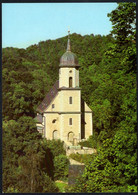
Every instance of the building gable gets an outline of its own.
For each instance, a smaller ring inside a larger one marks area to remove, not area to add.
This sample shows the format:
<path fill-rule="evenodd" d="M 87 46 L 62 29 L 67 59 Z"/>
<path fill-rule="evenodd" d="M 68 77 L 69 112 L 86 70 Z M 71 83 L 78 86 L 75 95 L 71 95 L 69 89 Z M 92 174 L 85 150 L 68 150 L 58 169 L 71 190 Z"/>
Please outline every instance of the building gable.
<path fill-rule="evenodd" d="M 92 111 L 86 103 L 85 101 L 85 111 L 87 112 L 88 111 L 92 112 Z"/>
<path fill-rule="evenodd" d="M 59 112 L 60 109 L 59 104 L 59 98 L 60 94 L 58 92 L 55 96 L 54 98 L 53 96 L 53 98 L 49 104 L 43 111 L 44 112 Z"/>
<path fill-rule="evenodd" d="M 92 112 L 92 111 L 88 106 L 85 101 L 81 98 L 81 111 L 84 112 Z"/>
<path fill-rule="evenodd" d="M 52 101 L 58 93 L 59 84 L 59 80 L 58 79 L 50 90 L 46 95 L 42 102 L 41 103 L 37 108 L 37 111 L 41 113 L 45 112 L 43 111 L 46 110 Z"/>

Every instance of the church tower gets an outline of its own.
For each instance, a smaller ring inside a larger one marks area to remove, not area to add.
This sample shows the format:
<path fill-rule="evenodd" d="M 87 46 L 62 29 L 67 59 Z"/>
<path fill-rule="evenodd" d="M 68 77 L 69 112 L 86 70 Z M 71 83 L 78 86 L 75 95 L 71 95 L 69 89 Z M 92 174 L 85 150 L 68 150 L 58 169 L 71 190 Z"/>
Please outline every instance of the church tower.
<path fill-rule="evenodd" d="M 59 71 L 59 87 L 64 87 L 62 86 L 69 88 L 74 88 L 79 87 L 79 70 L 80 64 L 79 66 L 77 58 L 75 54 L 71 52 L 71 47 L 69 33 L 68 36 L 67 48 L 66 52 L 63 55 L 60 60 Z"/>
<path fill-rule="evenodd" d="M 81 140 L 81 90 L 79 87 L 79 70 L 80 64 L 79 66 L 77 58 L 75 54 L 71 52 L 71 47 L 69 33 L 68 35 L 67 49 L 66 51 L 62 56 L 60 60 L 59 71 L 59 88 L 61 101 L 60 102 L 60 106 L 61 116 L 60 114 L 61 120 L 61 136 L 63 140 L 65 139 L 69 141 L 73 141 L 73 139 Z"/>
<path fill-rule="evenodd" d="M 71 50 L 70 38 L 70 34 L 68 33 L 67 49 L 60 59 L 59 70 L 59 80 L 56 81 L 54 85 L 51 89 L 46 95 L 44 99 L 38 107 L 37 110 L 38 111 L 36 119 L 37 121 L 37 128 L 39 132 L 43 134 L 46 139 L 58 139 L 63 140 L 66 144 L 72 143 L 70 144 L 76 143 L 83 139 L 87 139 L 91 135 L 93 134 L 92 119 L 92 111 L 87 105 L 84 101 L 81 96 L 81 89 L 79 86 L 79 66 L 78 61 L 76 56 Z"/>

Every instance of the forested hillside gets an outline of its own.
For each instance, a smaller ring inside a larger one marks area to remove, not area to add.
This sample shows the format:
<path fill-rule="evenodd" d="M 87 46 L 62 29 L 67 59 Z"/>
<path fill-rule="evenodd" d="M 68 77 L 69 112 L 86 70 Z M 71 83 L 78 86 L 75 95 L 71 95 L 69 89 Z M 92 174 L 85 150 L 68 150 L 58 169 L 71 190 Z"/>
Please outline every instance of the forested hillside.
<path fill-rule="evenodd" d="M 70 35 L 71 43 L 71 51 L 77 55 L 80 66 L 80 86 L 82 89 L 82 96 L 93 111 L 94 134 L 86 143 L 97 149 L 97 156 L 92 156 L 92 160 L 87 165 L 85 171 L 81 178 L 78 178 L 76 186 L 67 189 L 67 191 L 76 192 L 131 192 L 136 191 L 137 180 L 136 153 L 137 134 L 136 125 L 136 24 L 136 8 L 135 3 L 119 3 L 117 9 L 108 14 L 113 26 L 112 34 L 106 36 L 96 35 L 87 35 L 83 36 L 74 33 Z M 31 46 L 25 49 L 11 48 L 4 48 L 2 51 L 2 66 L 3 120 L 3 192 L 59 192 L 54 182 L 55 178 L 67 177 L 67 170 L 68 162 L 66 158 L 62 143 L 44 141 L 40 134 L 36 131 L 35 122 L 33 119 L 36 115 L 36 108 L 54 83 L 58 78 L 59 61 L 61 56 L 65 52 L 67 43 L 67 36 L 56 40 L 47 40 Z M 56 172 L 62 159 L 64 163 L 62 174 Z M 56 154 L 57 143 L 61 146 Z M 49 171 L 48 168 L 49 163 L 51 167 Z"/>
<path fill-rule="evenodd" d="M 60 58 L 66 50 L 67 44 L 67 36 L 56 40 L 48 40 L 44 42 L 41 42 L 36 45 L 31 46 L 26 49 L 8 48 L 3 49 L 3 109 L 3 117 L 8 120 L 13 119 L 17 119 L 21 116 L 25 115 L 30 116 L 35 116 L 37 107 L 56 80 L 58 80 L 58 75 Z M 85 72 L 91 65 L 95 64 L 99 65 L 102 59 L 102 57 L 107 47 L 108 43 L 112 41 L 112 37 L 108 35 L 109 36 L 91 35 L 83 36 L 76 34 L 71 34 L 71 50 L 74 51 L 78 58 L 81 66 L 80 73 L 80 78 L 81 82 L 80 84 L 82 88 L 83 95 L 88 103 L 89 99 L 86 95 L 83 87 L 85 79 L 83 78 L 86 74 Z M 86 87 L 89 88 L 88 84 Z M 88 94 L 90 92 L 86 92 Z"/>

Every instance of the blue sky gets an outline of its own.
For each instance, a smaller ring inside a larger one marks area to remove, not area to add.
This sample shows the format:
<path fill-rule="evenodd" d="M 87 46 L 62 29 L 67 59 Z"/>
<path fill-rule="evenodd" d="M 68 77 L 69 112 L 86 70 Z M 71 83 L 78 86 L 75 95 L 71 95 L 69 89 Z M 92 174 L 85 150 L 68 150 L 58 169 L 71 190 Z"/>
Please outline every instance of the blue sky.
<path fill-rule="evenodd" d="M 82 35 L 91 34 L 93 33 L 94 35 L 98 34 L 105 35 L 109 34 L 112 28 L 111 22 L 110 22 L 108 16 L 107 18 L 107 13 L 109 13 L 117 7 L 117 3 L 7 3 L 3 3 L 2 6 L 2 47 L 12 47 L 25 48 L 33 44 L 37 44 L 40 41 L 44 41 L 50 39 L 56 39 L 67 35 L 68 27 L 70 27 L 71 34 L 73 33 L 77 33 Z"/>

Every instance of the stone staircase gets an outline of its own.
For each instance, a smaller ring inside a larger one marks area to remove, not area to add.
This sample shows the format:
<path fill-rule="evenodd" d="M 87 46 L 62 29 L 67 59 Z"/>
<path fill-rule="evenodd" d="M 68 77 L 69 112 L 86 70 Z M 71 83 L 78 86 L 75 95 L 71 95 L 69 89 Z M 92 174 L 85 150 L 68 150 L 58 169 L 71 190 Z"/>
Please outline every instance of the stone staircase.
<path fill-rule="evenodd" d="M 85 166 L 85 164 L 83 163 L 81 163 L 69 157 L 70 155 L 70 154 L 74 153 L 85 154 L 89 154 L 96 153 L 96 150 L 92 148 L 85 147 L 81 147 L 81 146 L 77 144 L 73 145 L 72 143 L 68 141 L 64 141 L 64 147 L 66 151 L 66 154 L 68 158 L 70 163 L 69 166 L 69 172 L 68 183 L 69 185 L 73 185 L 75 183 L 76 177 L 82 174 L 84 170 Z"/>
<path fill-rule="evenodd" d="M 85 168 L 85 164 L 83 163 L 81 163 L 69 157 L 68 158 L 70 163 L 69 166 L 68 182 L 68 185 L 74 185 L 77 177 L 83 174 L 83 172 Z"/>
<path fill-rule="evenodd" d="M 94 148 L 82 147 L 80 145 L 76 145 L 74 146 L 71 142 L 67 141 L 64 141 L 64 147 L 66 151 L 66 155 L 68 156 L 73 153 L 84 154 L 91 154 L 96 153 L 96 150 Z"/>
<path fill-rule="evenodd" d="M 72 143 L 68 141 L 64 141 L 64 145 L 65 149 L 73 145 Z"/>

